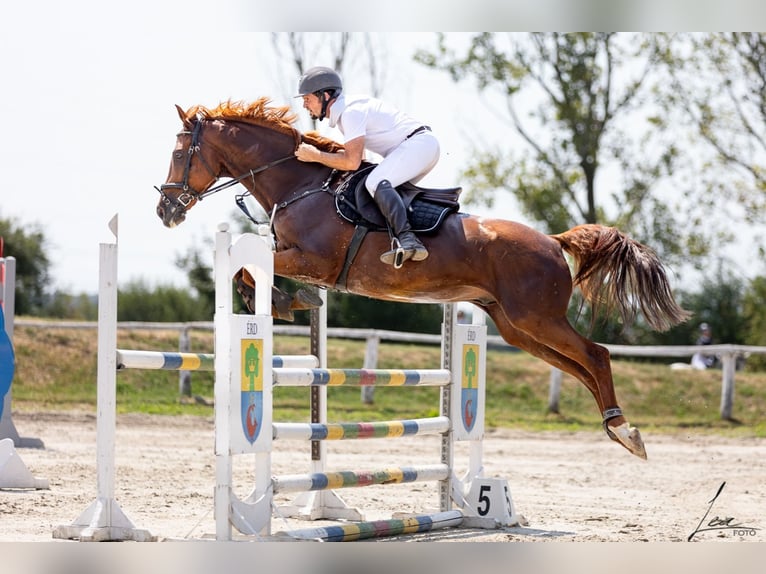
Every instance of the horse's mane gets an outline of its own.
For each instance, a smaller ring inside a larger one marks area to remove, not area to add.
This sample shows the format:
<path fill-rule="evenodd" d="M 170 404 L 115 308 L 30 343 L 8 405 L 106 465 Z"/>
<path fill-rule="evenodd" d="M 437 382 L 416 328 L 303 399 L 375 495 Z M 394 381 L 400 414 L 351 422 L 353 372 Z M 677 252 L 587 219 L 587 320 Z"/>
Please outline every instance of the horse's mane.
<path fill-rule="evenodd" d="M 201 105 L 192 106 L 186 113 L 186 117 L 191 120 L 198 116 L 208 120 L 236 120 L 255 125 L 265 126 L 281 133 L 295 137 L 299 140 L 311 144 L 324 151 L 335 152 L 343 149 L 343 145 L 314 131 L 303 134 L 292 125 L 297 119 L 296 114 L 292 112 L 288 106 L 270 106 L 270 99 L 262 97 L 252 102 L 236 101 L 228 100 L 211 109 Z"/>

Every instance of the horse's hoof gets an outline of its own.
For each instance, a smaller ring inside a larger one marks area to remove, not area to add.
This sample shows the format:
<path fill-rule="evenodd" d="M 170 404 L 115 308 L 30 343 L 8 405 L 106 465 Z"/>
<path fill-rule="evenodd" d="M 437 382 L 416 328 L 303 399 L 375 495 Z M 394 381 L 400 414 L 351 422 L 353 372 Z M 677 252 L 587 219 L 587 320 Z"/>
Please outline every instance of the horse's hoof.
<path fill-rule="evenodd" d="M 286 311 L 277 309 L 273 307 L 272 310 L 272 316 L 276 319 L 282 320 L 290 322 L 294 322 L 294 314 L 291 310 Z"/>
<path fill-rule="evenodd" d="M 618 426 L 614 427 L 606 427 L 608 435 L 614 440 L 618 442 L 633 454 L 645 460 L 647 459 L 646 450 L 639 430 L 635 427 L 630 427 L 628 421 Z"/>
<path fill-rule="evenodd" d="M 290 307 L 291 310 L 307 310 L 319 308 L 324 304 L 320 296 L 314 290 L 301 288 L 294 295 Z"/>

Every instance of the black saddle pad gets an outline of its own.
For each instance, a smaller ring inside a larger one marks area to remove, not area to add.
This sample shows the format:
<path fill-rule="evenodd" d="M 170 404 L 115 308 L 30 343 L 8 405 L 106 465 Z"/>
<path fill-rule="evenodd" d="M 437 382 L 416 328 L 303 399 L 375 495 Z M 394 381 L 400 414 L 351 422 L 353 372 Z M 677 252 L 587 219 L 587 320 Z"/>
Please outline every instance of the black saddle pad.
<path fill-rule="evenodd" d="M 436 189 L 422 188 L 409 183 L 396 187 L 404 201 L 412 230 L 417 233 L 435 233 L 448 214 L 458 211 L 459 207 L 458 198 L 462 188 Z M 356 225 L 362 225 L 380 231 L 387 229 L 387 224 L 379 209 L 363 184 L 371 170 L 377 167 L 373 164 L 364 164 L 358 171 L 343 173 L 334 193 L 337 211 L 341 217 Z"/>

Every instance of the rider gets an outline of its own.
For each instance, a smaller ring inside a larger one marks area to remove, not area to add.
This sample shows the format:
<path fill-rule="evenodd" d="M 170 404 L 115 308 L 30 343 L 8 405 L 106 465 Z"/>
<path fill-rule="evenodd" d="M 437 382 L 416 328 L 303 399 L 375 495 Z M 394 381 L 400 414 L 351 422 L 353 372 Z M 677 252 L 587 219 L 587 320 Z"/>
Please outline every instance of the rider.
<path fill-rule="evenodd" d="M 312 119 L 322 120 L 327 116 L 330 127 L 337 127 L 344 136 L 344 149 L 336 153 L 324 152 L 307 143 L 301 143 L 294 155 L 302 162 L 317 162 L 342 171 L 357 170 L 362 161 L 365 148 L 384 157 L 368 176 L 365 186 L 388 223 L 394 235 L 393 248 L 380 256 L 385 264 L 394 264 L 398 248 L 402 257 L 398 263 L 408 260 L 419 261 L 426 259 L 429 253 L 411 229 L 403 202 L 395 187 L 406 182 L 417 182 L 433 169 L 439 159 L 440 147 L 430 128 L 411 118 L 390 105 L 374 97 L 342 94 L 342 80 L 337 72 L 328 67 L 312 67 L 300 78 L 297 97 L 303 97 L 303 107 L 310 112 Z"/>

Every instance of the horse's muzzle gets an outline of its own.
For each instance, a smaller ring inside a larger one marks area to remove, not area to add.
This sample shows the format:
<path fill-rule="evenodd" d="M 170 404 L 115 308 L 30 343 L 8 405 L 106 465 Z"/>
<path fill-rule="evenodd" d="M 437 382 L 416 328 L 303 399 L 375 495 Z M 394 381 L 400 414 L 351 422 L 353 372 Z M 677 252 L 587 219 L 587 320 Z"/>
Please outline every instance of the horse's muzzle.
<path fill-rule="evenodd" d="M 172 228 L 178 225 L 184 221 L 186 217 L 186 211 L 188 207 L 192 202 L 192 196 L 186 192 L 180 197 L 172 197 L 167 195 L 164 190 L 155 186 L 155 188 L 160 194 L 160 199 L 156 209 L 156 213 L 166 227 Z"/>
<path fill-rule="evenodd" d="M 180 205 L 167 205 L 161 200 L 156 209 L 156 213 L 166 227 L 172 228 L 178 225 L 184 221 L 186 217 L 185 209 L 179 209 Z"/>

